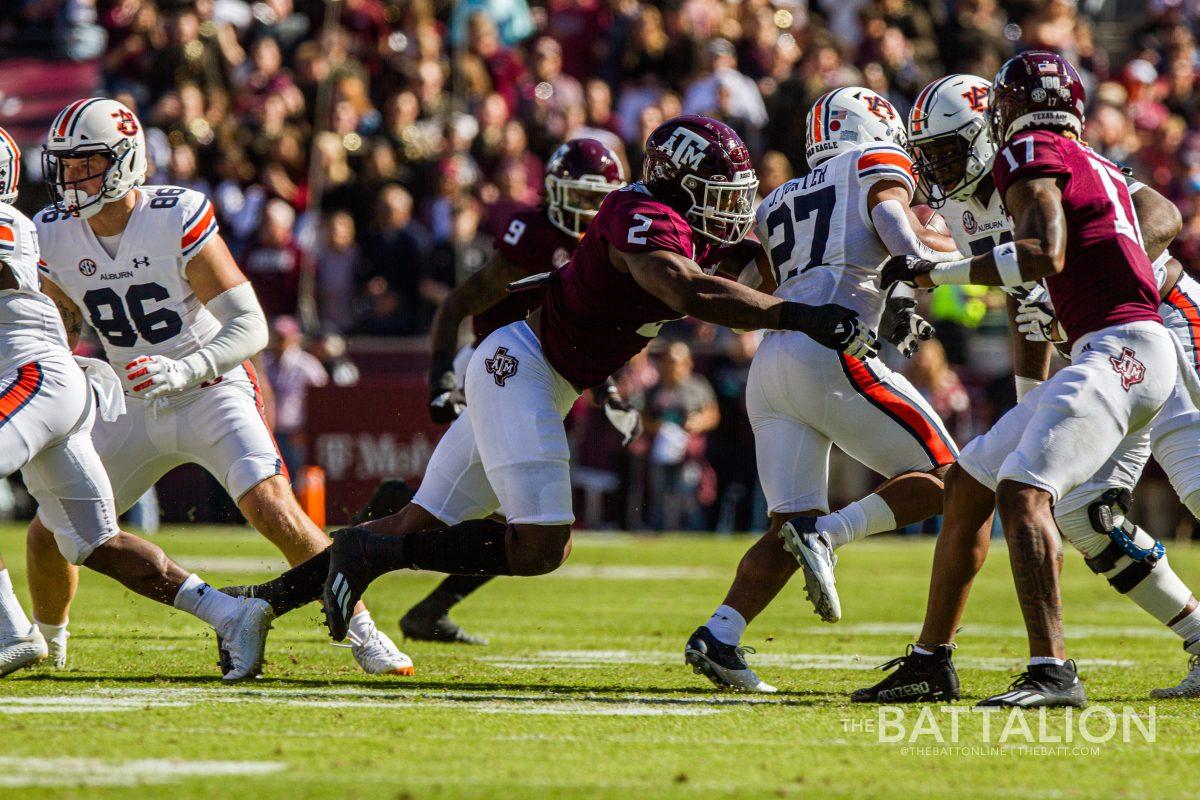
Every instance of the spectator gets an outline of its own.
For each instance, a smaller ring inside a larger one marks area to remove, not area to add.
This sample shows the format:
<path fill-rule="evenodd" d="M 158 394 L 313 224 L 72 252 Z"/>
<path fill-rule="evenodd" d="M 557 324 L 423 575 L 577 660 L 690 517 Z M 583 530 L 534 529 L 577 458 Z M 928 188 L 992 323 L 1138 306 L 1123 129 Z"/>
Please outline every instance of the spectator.
<path fill-rule="evenodd" d="M 266 371 L 274 393 L 274 434 L 288 471 L 293 476 L 299 476 L 305 463 L 307 446 L 305 427 L 307 412 L 307 395 L 310 388 L 324 386 L 330 381 L 322 363 L 303 349 L 303 336 L 299 325 L 293 317 L 284 315 L 273 320 L 270 346 L 264 357 Z"/>
<path fill-rule="evenodd" d="M 322 322 L 331 324 L 334 331 L 349 332 L 353 325 L 353 301 L 360 258 L 360 251 L 355 239 L 355 224 L 351 215 L 344 211 L 335 211 L 327 217 L 324 234 L 324 246 L 319 249 L 316 258 L 318 312 Z"/>
<path fill-rule="evenodd" d="M 295 314 L 298 302 L 298 289 L 302 254 L 295 242 L 293 232 L 297 215 L 292 207 L 280 199 L 272 199 L 266 204 L 261 231 L 257 241 L 249 250 L 244 258 L 243 267 L 254 288 L 265 313 L 269 318 L 283 314 Z"/>
<path fill-rule="evenodd" d="M 413 201 L 409 192 L 399 185 L 389 185 L 379 195 L 373 230 L 366 240 L 363 251 L 368 283 L 375 282 L 371 295 L 371 316 L 375 321 L 370 326 L 377 328 L 381 325 L 398 333 L 414 331 L 420 301 L 418 285 L 424 269 L 425 237 L 412 217 Z"/>
<path fill-rule="evenodd" d="M 719 94 L 722 89 L 729 94 L 724 108 L 728 115 L 744 121 L 751 129 L 758 130 L 767 124 L 767 112 L 759 89 L 752 79 L 737 70 L 737 55 L 733 44 L 726 39 L 718 38 L 710 42 L 707 47 L 708 67 L 707 74 L 692 83 L 684 97 L 683 112 L 691 114 L 712 114 L 719 106 Z"/>
<path fill-rule="evenodd" d="M 694 373 L 691 351 L 686 343 L 679 341 L 670 344 L 663 355 L 660 367 L 660 382 L 646 393 L 644 415 L 645 431 L 653 440 L 648 454 L 651 502 L 650 523 L 654 530 L 694 530 L 702 527 L 701 506 L 703 500 L 713 501 L 714 487 L 710 468 L 705 460 L 706 434 L 718 425 L 720 414 L 712 387 L 705 378 Z M 702 483 L 708 480 L 707 497 L 702 496 Z"/>
<path fill-rule="evenodd" d="M 760 493 L 755 452 L 753 447 L 754 437 L 746 407 L 746 389 L 751 363 L 761 339 L 760 331 L 729 335 L 723 355 L 707 370 L 716 396 L 720 422 L 709 436 L 707 452 L 716 477 L 716 501 L 708 513 L 707 528 L 717 531 L 753 531 L 765 525 L 765 502 Z"/>

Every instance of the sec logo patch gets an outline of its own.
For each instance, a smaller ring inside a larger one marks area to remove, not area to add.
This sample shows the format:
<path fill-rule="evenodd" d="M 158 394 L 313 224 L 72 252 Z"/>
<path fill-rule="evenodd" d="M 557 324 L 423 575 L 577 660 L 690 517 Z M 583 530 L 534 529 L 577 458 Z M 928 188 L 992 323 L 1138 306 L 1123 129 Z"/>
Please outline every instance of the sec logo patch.
<path fill-rule="evenodd" d="M 965 232 L 969 235 L 973 235 L 977 229 L 977 223 L 975 218 L 970 211 L 964 211 L 962 217 L 962 222 Z"/>
<path fill-rule="evenodd" d="M 97 265 L 91 258 L 84 258 L 78 263 L 78 268 L 82 275 L 89 277 L 93 275 L 97 270 Z"/>

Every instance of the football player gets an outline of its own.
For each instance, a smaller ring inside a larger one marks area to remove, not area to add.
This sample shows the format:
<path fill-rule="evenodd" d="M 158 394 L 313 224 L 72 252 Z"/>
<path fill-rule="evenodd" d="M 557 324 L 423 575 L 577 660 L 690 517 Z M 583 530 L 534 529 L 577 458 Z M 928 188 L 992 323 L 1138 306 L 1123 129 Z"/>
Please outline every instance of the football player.
<path fill-rule="evenodd" d="M 750 691 L 775 691 L 746 666 L 739 643 L 747 624 L 762 612 L 799 568 L 803 569 L 807 595 L 824 622 L 835 622 L 842 616 L 833 576 L 834 549 L 863 537 L 922 520 L 941 512 L 944 473 L 957 456 L 957 448 L 937 413 L 905 377 L 891 371 L 880 359 L 832 352 L 807 337 L 788 333 L 769 333 L 754 357 L 747 388 L 747 406 L 754 433 L 759 472 L 771 517 L 770 530 L 744 555 L 725 600 L 686 643 L 685 660 L 719 687 Z M 757 211 L 759 237 L 769 255 L 778 298 L 811 303 L 836 303 L 853 309 L 865 324 L 878 328 L 886 299 L 879 283 L 879 267 L 890 254 L 919 254 L 930 259 L 958 257 L 953 241 L 919 223 L 910 208 L 916 185 L 901 118 L 884 98 L 861 87 L 846 87 L 819 97 L 808 115 L 806 153 L 811 171 L 786 183 L 767 196 Z M 875 492 L 830 515 L 828 501 L 828 458 L 833 443 L 887 480 Z"/>
<path fill-rule="evenodd" d="M 1087 565 L 1184 640 L 1184 649 L 1196 658 L 1200 651 L 1200 615 L 1193 592 L 1176 576 L 1156 540 L 1124 520 L 1133 488 L 1152 450 L 1187 507 L 1200 519 L 1200 454 L 1194 445 L 1200 438 L 1200 416 L 1182 388 L 1144 434 L 1123 445 L 1096 475 L 1067 494 L 1054 507 L 1055 520 L 1062 534 L 1084 555 Z M 952 75 L 929 84 L 918 96 L 909 120 L 910 144 L 927 193 L 941 210 L 961 251 L 980 254 L 1012 239 L 1011 229 L 991 176 L 996 150 L 986 118 L 989 82 L 974 75 Z M 977 530 L 945 525 L 939 538 L 925 626 L 910 658 L 878 685 L 854 693 L 858 701 L 897 702 L 953 699 L 957 684 L 947 648 L 961 619 L 967 591 L 989 545 L 990 523 Z M 1194 360 L 1200 332 L 1200 284 L 1188 276 L 1165 248 L 1180 229 L 1181 218 L 1172 203 L 1141 183 L 1129 183 L 1136 217 L 1153 266 L 1161 304 L 1158 311 L 1170 331 Z M 1019 400 L 1047 377 L 1051 308 L 1035 294 L 1009 300 L 1014 332 L 1014 368 Z M 1200 691 L 1200 670 L 1196 661 L 1182 683 L 1173 689 L 1155 690 L 1155 697 L 1179 696 Z M 1129 552 L 1119 549 L 1132 543 L 1138 548 Z"/>
<path fill-rule="evenodd" d="M 494 250 L 487 263 L 448 295 L 434 315 L 431 333 L 430 412 L 433 422 L 447 425 L 459 416 L 467 402 L 462 390 L 465 370 L 477 345 L 494 331 L 523 318 L 541 302 L 542 292 L 536 289 L 509 294 L 507 287 L 512 282 L 565 266 L 607 193 L 626 185 L 619 157 L 599 141 L 585 137 L 566 141 L 552 155 L 546 166 L 544 206 L 515 212 L 494 242 Z M 448 617 L 449 610 L 492 577 L 451 575 L 404 615 L 399 625 L 406 638 L 480 644 L 487 642 L 464 631 Z M 611 380 L 592 391 L 627 445 L 639 431 L 639 414 L 621 398 Z M 455 353 L 459 327 L 467 315 L 472 319 L 473 341 Z"/>
<path fill-rule="evenodd" d="M 21 156 L 13 139 L 0 128 L 0 477 L 20 470 L 60 556 L 73 565 L 81 564 L 115 579 L 134 592 L 192 614 L 210 624 L 225 641 L 230 665 L 223 678 L 237 681 L 256 675 L 261 667 L 266 634 L 271 622 L 270 608 L 264 601 L 226 596 L 172 561 L 158 546 L 118 529 L 112 487 L 89 435 L 96 417 L 113 418 L 123 410 L 118 378 L 106 364 L 90 359 L 72 360 L 66 334 L 55 305 L 38 288 L 39 245 L 34 224 L 10 204 L 18 195 Z M 7 571 L 0 561 L 0 676 L 47 657 L 48 646 L 40 629 L 31 624 L 18 603 Z"/>
<path fill-rule="evenodd" d="M 983 700 L 981 706 L 1083 706 L 1086 697 L 1074 664 L 1065 657 L 1058 580 L 1059 544 L 1054 507 L 1108 464 L 1122 464 L 1122 449 L 1175 399 L 1182 353 L 1162 323 L 1152 260 L 1146 251 L 1130 192 L 1121 170 L 1081 143 L 1085 91 L 1074 68 L 1061 55 L 1029 51 L 1007 61 L 993 82 L 989 120 L 994 141 L 1001 144 L 991 171 L 1002 203 L 1012 218 L 1014 242 L 998 244 L 982 255 L 940 264 L 913 257 L 892 258 L 884 268 L 884 283 L 902 282 L 922 288 L 965 283 L 1012 287 L 1043 279 L 1071 351 L 1072 364 L 1034 388 L 987 433 L 970 442 L 947 480 L 946 525 L 974 531 L 986 524 L 995 503 L 1000 512 L 1030 644 L 1030 667 L 1005 691 Z M 1117 588 L 1135 588 L 1156 571 L 1143 540 L 1154 540 L 1114 517 L 1115 500 L 1106 502 L 1086 529 L 1067 524 L 1066 537 L 1077 540 L 1094 561 L 1093 568 L 1112 577 Z M 1131 572 L 1125 558 L 1141 562 Z M 1104 546 L 1092 551 L 1091 540 Z"/>
<path fill-rule="evenodd" d="M 254 292 L 220 236 L 212 203 L 201 193 L 175 186 L 142 187 L 146 174 L 146 144 L 140 121 L 127 107 L 109 98 L 85 98 L 69 105 L 53 120 L 43 154 L 44 174 L 54 202 L 37 215 L 43 289 L 59 307 L 73 347 L 86 320 L 97 331 L 108 360 L 123 378 L 128 412 L 115 420 L 98 422 L 92 436 L 114 488 L 118 512 L 123 512 L 169 470 L 183 463 L 199 463 L 221 482 L 247 519 L 296 564 L 325 548 L 329 539 L 299 508 L 263 413 L 262 396 L 250 359 L 267 344 L 267 324 Z M 60 665 L 65 661 L 67 613 L 76 585 L 75 570 L 55 551 L 44 513 L 40 511 L 29 528 L 30 583 L 35 613 Z M 412 674 L 412 663 L 375 625 L 366 609 L 360 606 L 351 627 L 353 655 L 366 673 Z"/>
<path fill-rule="evenodd" d="M 476 575 L 539 575 L 555 570 L 570 554 L 572 514 L 567 442 L 562 419 L 583 390 L 604 380 L 645 347 L 667 321 L 686 315 L 729 327 L 801 330 L 830 348 L 860 357 L 875 351 L 874 337 L 852 310 L 833 304 L 813 305 L 772 297 L 714 273 L 738 274 L 762 252 L 756 242 L 744 240 L 754 223 L 753 202 L 757 181 L 747 149 L 732 128 L 706 117 L 684 116 L 671 119 L 651 133 L 646 144 L 644 180 L 607 195 L 567 266 L 548 275 L 543 303 L 529 318 L 496 330 L 479 345 L 466 370 L 467 413 L 456 420 L 439 443 L 414 500 L 396 515 L 338 532 L 328 552 L 255 589 L 279 614 L 321 596 L 332 637 L 344 638 L 349 609 L 373 579 L 391 570 L 407 568 Z M 489 518 L 502 508 L 506 522 Z"/>

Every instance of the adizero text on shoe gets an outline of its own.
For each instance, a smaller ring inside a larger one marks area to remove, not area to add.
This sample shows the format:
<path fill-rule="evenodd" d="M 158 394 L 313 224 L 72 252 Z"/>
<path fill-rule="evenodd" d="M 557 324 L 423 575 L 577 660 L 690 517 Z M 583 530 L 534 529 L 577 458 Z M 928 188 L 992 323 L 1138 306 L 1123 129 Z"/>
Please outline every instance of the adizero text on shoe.
<path fill-rule="evenodd" d="M 266 641 L 273 617 L 271 607 L 264 599 L 240 598 L 241 609 L 225 631 L 224 645 L 229 655 L 230 670 L 222 675 L 225 681 L 238 681 L 256 677 L 260 674 L 263 665 Z"/>
<path fill-rule="evenodd" d="M 469 633 L 451 620 L 447 614 L 427 614 L 418 606 L 412 609 L 401 618 L 399 626 L 405 638 L 420 641 L 428 641 L 474 645 L 485 645 L 489 643 L 486 638 Z"/>
<path fill-rule="evenodd" d="M 1173 687 L 1157 689 L 1153 689 L 1150 693 L 1150 697 L 1154 699 L 1166 699 L 1200 697 L 1200 655 L 1190 657 L 1188 665 L 1189 670 L 1180 683 Z"/>
<path fill-rule="evenodd" d="M 367 533 L 364 529 L 351 527 L 334 533 L 328 576 L 323 589 L 322 598 L 327 626 L 334 641 L 343 641 L 347 636 L 350 619 L 358 602 L 370 581 L 366 576 L 367 568 L 364 541 Z"/>
<path fill-rule="evenodd" d="M 1030 665 L 1027 671 L 1017 676 L 1006 691 L 988 698 L 978 703 L 978 707 L 1017 707 L 1021 708 L 1059 706 L 1082 707 L 1086 705 L 1086 697 L 1083 685 L 1078 676 L 1074 661 L 1068 660 L 1063 665 L 1048 664 Z"/>
<path fill-rule="evenodd" d="M 814 517 L 794 517 L 778 531 L 785 549 L 794 556 L 804 572 L 806 596 L 813 606 L 815 612 L 824 622 L 835 623 L 841 619 L 841 608 L 834 575 L 837 558 L 827 536 L 816 532 Z"/>
<path fill-rule="evenodd" d="M 905 654 L 880 666 L 880 670 L 896 669 L 876 685 L 853 691 L 851 701 L 887 704 L 941 702 L 959 699 L 960 683 L 951 657 L 952 647 L 944 645 L 934 648 L 932 653 L 928 655 L 915 652 L 911 644 Z"/>
<path fill-rule="evenodd" d="M 376 627 L 362 643 L 351 642 L 351 647 L 354 657 L 362 670 L 369 675 L 390 675 L 412 676 L 415 672 L 413 661 L 409 656 L 399 650 L 393 641 Z"/>
<path fill-rule="evenodd" d="M 0 678 L 20 669 L 32 666 L 46 658 L 48 653 L 46 642 L 38 629 L 34 627 L 29 634 L 19 637 L 13 637 L 0 640 Z"/>
<path fill-rule="evenodd" d="M 685 662 L 692 667 L 694 673 L 703 675 L 719 688 L 729 690 L 746 692 L 775 693 L 777 689 L 761 680 L 748 666 L 743 654 L 755 652 L 753 648 L 728 645 L 717 640 L 706 626 L 701 626 L 692 634 L 685 647 Z"/>

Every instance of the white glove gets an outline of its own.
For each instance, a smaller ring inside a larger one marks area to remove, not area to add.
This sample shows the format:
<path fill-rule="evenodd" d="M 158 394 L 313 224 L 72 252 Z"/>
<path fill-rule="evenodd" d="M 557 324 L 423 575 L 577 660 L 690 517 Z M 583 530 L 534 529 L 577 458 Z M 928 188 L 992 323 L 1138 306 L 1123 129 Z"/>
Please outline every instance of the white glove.
<path fill-rule="evenodd" d="M 642 428 L 641 414 L 637 409 L 615 394 L 611 394 L 604 402 L 604 412 L 609 422 L 622 436 L 622 445 L 627 446 L 640 435 Z"/>
<path fill-rule="evenodd" d="M 1066 341 L 1048 298 L 1040 301 L 1032 295 L 1021 300 L 1015 318 L 1019 331 L 1030 341 L 1048 342 L 1052 344 L 1060 344 Z"/>
<path fill-rule="evenodd" d="M 126 380 L 136 395 L 147 400 L 152 400 L 171 394 L 176 394 L 197 385 L 203 381 L 203 375 L 186 360 L 177 360 L 155 355 L 140 357 L 126 365 Z"/>

